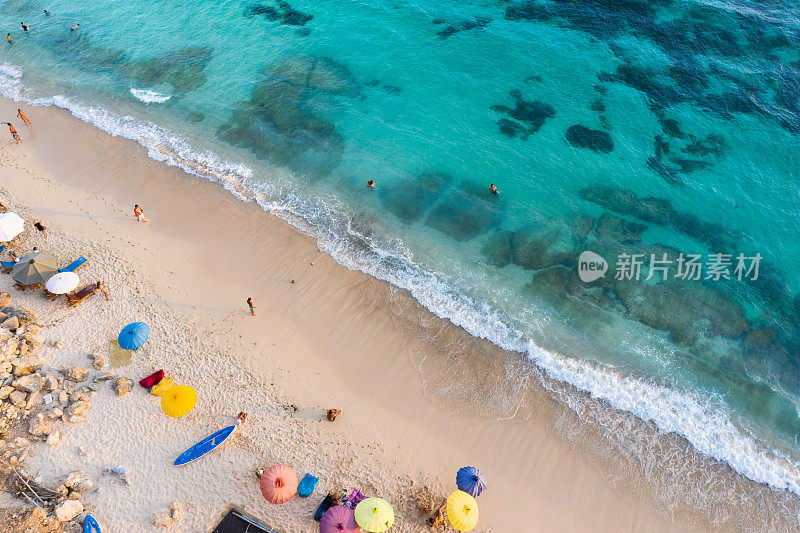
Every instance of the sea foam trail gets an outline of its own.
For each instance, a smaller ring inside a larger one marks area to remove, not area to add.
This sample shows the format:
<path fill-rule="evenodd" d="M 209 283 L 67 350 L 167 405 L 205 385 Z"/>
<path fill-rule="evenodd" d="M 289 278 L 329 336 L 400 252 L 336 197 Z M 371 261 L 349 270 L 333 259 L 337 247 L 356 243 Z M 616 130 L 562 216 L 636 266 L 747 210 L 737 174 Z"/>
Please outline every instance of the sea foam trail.
<path fill-rule="evenodd" d="M 0 64 L 0 95 L 37 106 L 56 106 L 68 110 L 76 117 L 110 134 L 134 140 L 146 148 L 151 158 L 180 168 L 189 173 L 221 184 L 240 199 L 258 202 L 261 207 L 315 238 L 320 248 L 345 267 L 358 270 L 409 291 L 418 302 L 440 317 L 446 319 L 477 337 L 484 338 L 505 349 L 525 354 L 554 379 L 568 383 L 617 409 L 629 412 L 643 420 L 652 422 L 663 432 L 673 432 L 685 438 L 700 453 L 726 463 L 744 476 L 777 489 L 788 490 L 800 496 L 800 466 L 734 425 L 722 398 L 677 391 L 661 385 L 622 375 L 610 369 L 584 362 L 542 349 L 526 339 L 524 333 L 511 325 L 514 321 L 485 302 L 475 301 L 440 279 L 436 274 L 419 267 L 400 242 L 392 243 L 391 249 L 357 230 L 344 206 L 334 198 L 308 199 L 294 193 L 283 194 L 280 201 L 266 200 L 264 191 L 257 191 L 252 180 L 253 171 L 246 165 L 226 162 L 209 152 L 195 150 L 187 139 L 155 124 L 127 116 L 120 116 L 98 107 L 82 105 L 64 96 L 37 98 L 25 94 L 21 83 L 22 71 L 13 65 Z"/>
<path fill-rule="evenodd" d="M 171 95 L 162 94 L 149 89 L 143 89 L 131 88 L 130 93 L 137 99 L 147 104 L 156 103 L 163 103 L 171 99 Z"/>

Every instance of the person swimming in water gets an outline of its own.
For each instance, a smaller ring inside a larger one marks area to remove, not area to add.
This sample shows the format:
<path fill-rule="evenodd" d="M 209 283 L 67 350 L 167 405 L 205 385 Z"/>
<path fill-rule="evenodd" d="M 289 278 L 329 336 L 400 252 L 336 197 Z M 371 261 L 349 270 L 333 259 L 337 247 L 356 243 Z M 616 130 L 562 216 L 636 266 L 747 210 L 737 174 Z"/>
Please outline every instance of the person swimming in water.
<path fill-rule="evenodd" d="M 44 12 L 45 16 L 50 16 L 50 12 L 49 11 L 45 9 Z"/>
<path fill-rule="evenodd" d="M 23 22 L 21 20 L 21 25 L 24 31 L 27 32 L 29 31 L 29 26 Z"/>
<path fill-rule="evenodd" d="M 499 195 L 499 191 L 495 185 L 494 184 L 490 184 L 489 191 L 494 195 Z"/>
<path fill-rule="evenodd" d="M 7 122 L 3 122 L 3 124 L 5 124 L 9 126 L 10 132 L 12 136 L 17 143 L 17 144 L 21 143 L 21 139 L 18 133 L 11 123 Z"/>
<path fill-rule="evenodd" d="M 19 108 L 18 111 L 17 117 L 21 119 L 27 126 L 31 126 L 32 125 L 30 121 L 23 111 Z"/>
<path fill-rule="evenodd" d="M 376 185 L 374 181 L 370 179 L 369 181 L 368 179 L 367 186 L 372 189 L 373 189 L 377 186 Z"/>
<path fill-rule="evenodd" d="M 75 30 L 79 29 L 80 25 L 81 24 L 77 23 L 69 29 L 71 29 L 71 31 L 77 31 Z"/>
<path fill-rule="evenodd" d="M 13 40 L 10 33 L 7 34 L 7 39 L 8 43 L 13 43 Z"/>

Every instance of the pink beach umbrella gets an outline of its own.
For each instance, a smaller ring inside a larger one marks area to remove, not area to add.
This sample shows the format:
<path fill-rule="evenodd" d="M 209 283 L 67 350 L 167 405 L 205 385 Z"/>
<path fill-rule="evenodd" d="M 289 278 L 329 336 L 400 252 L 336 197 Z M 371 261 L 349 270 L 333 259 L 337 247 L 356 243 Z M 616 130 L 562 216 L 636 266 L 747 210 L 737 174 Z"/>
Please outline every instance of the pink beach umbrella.
<path fill-rule="evenodd" d="M 320 533 L 359 533 L 361 530 L 356 522 L 354 512 L 351 508 L 343 505 L 340 505 L 329 508 L 323 515 L 320 521 Z"/>
<path fill-rule="evenodd" d="M 285 465 L 274 465 L 269 468 L 262 474 L 260 482 L 260 488 L 265 499 L 269 502 L 275 504 L 281 504 L 287 502 L 296 494 L 298 486 L 298 479 L 296 473 L 289 467 Z"/>

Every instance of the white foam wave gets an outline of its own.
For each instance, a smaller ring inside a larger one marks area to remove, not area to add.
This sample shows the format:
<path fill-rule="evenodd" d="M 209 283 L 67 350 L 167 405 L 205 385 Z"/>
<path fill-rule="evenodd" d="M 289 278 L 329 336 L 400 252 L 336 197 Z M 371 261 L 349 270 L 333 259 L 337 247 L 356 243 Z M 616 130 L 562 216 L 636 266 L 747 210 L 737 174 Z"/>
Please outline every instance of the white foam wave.
<path fill-rule="evenodd" d="M 130 93 L 137 99 L 147 104 L 154 103 L 163 103 L 167 101 L 171 98 L 171 95 L 164 94 L 148 89 L 143 89 L 131 88 Z"/>
<path fill-rule="evenodd" d="M 419 267 L 400 242 L 385 243 L 359 230 L 347 210 L 334 199 L 309 199 L 293 193 L 283 194 L 280 201 L 266 199 L 271 195 L 253 190 L 252 170 L 245 165 L 223 161 L 210 152 L 195 150 L 187 139 L 155 124 L 109 112 L 103 108 L 81 105 L 66 97 L 33 98 L 24 96 L 20 85 L 21 71 L 12 65 L 2 64 L 0 68 L 0 95 L 36 105 L 54 105 L 68 110 L 75 116 L 110 134 L 134 140 L 146 147 L 151 158 L 180 168 L 194 175 L 220 183 L 242 200 L 257 200 L 262 207 L 316 238 L 320 249 L 348 268 L 359 270 L 408 291 L 425 307 L 478 337 L 484 338 L 505 349 L 525 353 L 552 378 L 568 383 L 606 402 L 615 408 L 633 413 L 642 420 L 651 421 L 663 432 L 673 432 L 684 437 L 701 453 L 727 463 L 740 473 L 755 481 L 800 495 L 800 466 L 781 454 L 769 449 L 754 436 L 745 432 L 733 424 L 722 399 L 681 392 L 542 349 L 527 340 L 523 332 L 513 326 L 514 322 L 485 302 L 475 301 L 443 281 L 436 275 Z"/>

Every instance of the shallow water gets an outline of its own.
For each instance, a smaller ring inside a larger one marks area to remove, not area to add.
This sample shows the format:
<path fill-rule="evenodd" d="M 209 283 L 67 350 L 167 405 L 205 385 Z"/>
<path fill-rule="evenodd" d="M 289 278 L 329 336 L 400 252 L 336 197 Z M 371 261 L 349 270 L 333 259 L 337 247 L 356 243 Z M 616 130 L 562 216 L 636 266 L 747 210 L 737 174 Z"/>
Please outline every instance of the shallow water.
<path fill-rule="evenodd" d="M 66 1 L 46 4 L 6 0 L 0 18 L 15 42 L 0 48 L 2 93 L 38 104 L 57 104 L 110 132 L 140 141 L 155 157 L 222 184 L 243 198 L 256 201 L 314 236 L 339 261 L 406 288 L 424 305 L 476 335 L 527 355 L 550 374 L 689 440 L 698 451 L 725 462 L 752 479 L 800 494 L 798 391 L 800 384 L 800 247 L 794 238 L 800 225 L 798 10 L 793 5 L 719 2 L 391 2 L 381 3 L 191 1 L 180 3 Z M 730 280 L 685 280 L 675 278 L 678 254 L 731 254 Z M 667 281 L 615 280 L 615 263 L 619 254 L 642 254 L 646 262 L 665 253 L 671 262 Z M 611 263 L 604 279 L 585 284 L 577 275 L 578 254 L 592 249 Z M 734 278 L 735 255 L 762 256 L 758 280 Z M 502 191 L 498 197 L 488 192 L 490 182 Z"/>

